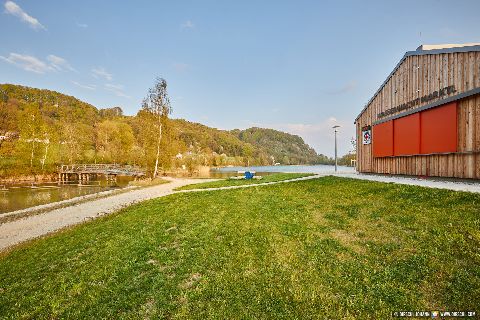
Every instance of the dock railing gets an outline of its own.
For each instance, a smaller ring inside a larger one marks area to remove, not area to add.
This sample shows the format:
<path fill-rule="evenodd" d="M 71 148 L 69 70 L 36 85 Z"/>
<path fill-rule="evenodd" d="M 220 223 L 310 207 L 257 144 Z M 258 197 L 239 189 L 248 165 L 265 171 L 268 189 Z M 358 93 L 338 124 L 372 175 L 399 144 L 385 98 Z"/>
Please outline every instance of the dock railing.
<path fill-rule="evenodd" d="M 100 174 L 122 175 L 135 176 L 145 176 L 145 170 L 140 167 L 136 166 L 129 165 L 111 164 L 72 164 L 70 165 L 61 165 L 58 169 L 59 173 Z"/>

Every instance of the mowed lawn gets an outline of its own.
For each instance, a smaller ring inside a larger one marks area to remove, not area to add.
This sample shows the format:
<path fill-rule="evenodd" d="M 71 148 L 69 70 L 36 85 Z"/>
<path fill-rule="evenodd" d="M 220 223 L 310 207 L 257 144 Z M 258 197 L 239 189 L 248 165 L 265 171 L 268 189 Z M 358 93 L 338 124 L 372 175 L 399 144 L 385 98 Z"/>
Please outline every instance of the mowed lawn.
<path fill-rule="evenodd" d="M 247 319 L 258 318 L 285 319 L 388 319 L 395 310 L 480 310 L 480 195 L 331 177 L 241 189 L 178 194 L 142 203 L 125 209 L 117 214 L 98 219 L 52 236 L 26 244 L 0 257 L 0 316 L 6 318 L 90 318 L 94 319 L 145 318 Z"/>
<path fill-rule="evenodd" d="M 199 189 L 216 188 L 230 186 L 237 186 L 266 183 L 282 181 L 306 177 L 315 175 L 310 173 L 275 173 L 273 174 L 266 175 L 259 179 L 223 179 L 216 181 L 206 182 L 202 183 L 200 180 L 198 184 L 192 184 L 181 187 L 176 190 L 186 190 Z"/>

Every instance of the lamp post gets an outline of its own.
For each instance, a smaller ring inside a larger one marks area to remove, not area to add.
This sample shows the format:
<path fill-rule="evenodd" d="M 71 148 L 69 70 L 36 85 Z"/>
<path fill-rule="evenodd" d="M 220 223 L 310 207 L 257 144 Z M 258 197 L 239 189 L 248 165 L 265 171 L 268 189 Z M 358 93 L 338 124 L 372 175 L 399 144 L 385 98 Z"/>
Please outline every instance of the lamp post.
<path fill-rule="evenodd" d="M 336 125 L 332 127 L 334 129 L 335 141 L 335 172 L 337 172 L 337 132 L 338 132 L 337 128 L 341 127 L 338 125 Z"/>

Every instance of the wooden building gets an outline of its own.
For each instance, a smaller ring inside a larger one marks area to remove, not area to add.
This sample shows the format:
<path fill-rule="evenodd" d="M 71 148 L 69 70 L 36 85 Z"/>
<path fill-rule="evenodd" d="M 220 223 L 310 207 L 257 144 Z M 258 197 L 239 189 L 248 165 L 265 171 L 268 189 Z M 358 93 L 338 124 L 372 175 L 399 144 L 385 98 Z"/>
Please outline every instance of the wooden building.
<path fill-rule="evenodd" d="M 420 46 L 416 51 L 407 52 L 355 120 L 357 136 L 357 171 L 362 172 L 424 176 L 452 177 L 480 179 L 480 44 Z"/>

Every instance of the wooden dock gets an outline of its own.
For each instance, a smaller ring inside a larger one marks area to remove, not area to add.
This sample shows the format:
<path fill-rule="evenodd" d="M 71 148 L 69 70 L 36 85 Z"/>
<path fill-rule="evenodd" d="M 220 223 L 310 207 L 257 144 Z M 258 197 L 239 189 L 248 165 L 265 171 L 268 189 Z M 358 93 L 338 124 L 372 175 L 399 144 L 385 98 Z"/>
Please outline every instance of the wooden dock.
<path fill-rule="evenodd" d="M 93 178 L 97 178 L 99 175 L 103 175 L 109 180 L 115 181 L 118 176 L 132 176 L 136 178 L 145 176 L 145 170 L 136 166 L 113 164 L 75 164 L 71 165 L 61 165 L 58 169 L 58 181 L 69 181 L 71 180 L 88 181 Z"/>

